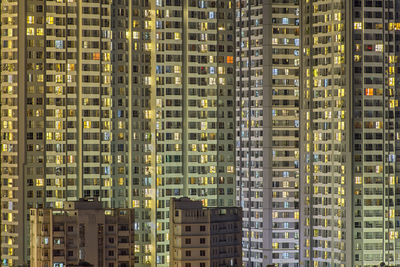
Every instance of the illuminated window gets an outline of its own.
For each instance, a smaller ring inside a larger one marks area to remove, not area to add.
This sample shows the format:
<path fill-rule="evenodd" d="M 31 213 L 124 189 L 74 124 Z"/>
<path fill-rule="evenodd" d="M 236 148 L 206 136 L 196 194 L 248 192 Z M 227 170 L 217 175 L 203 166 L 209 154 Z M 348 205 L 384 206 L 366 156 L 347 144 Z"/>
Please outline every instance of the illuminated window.
<path fill-rule="evenodd" d="M 34 24 L 34 16 L 27 16 L 27 24 Z"/>
<path fill-rule="evenodd" d="M 58 83 L 62 83 L 63 81 L 63 76 L 61 75 L 55 75 L 55 81 Z"/>
<path fill-rule="evenodd" d="M 356 176 L 355 179 L 355 184 L 362 184 L 362 177 L 358 176 Z"/>
<path fill-rule="evenodd" d="M 104 57 L 104 61 L 110 61 L 110 53 L 103 53 Z"/>
<path fill-rule="evenodd" d="M 27 28 L 27 34 L 28 36 L 32 36 L 36 34 L 35 33 L 34 28 Z"/>
<path fill-rule="evenodd" d="M 181 66 L 174 66 L 174 73 L 181 73 Z"/>
<path fill-rule="evenodd" d="M 91 128 L 91 121 L 84 121 L 84 128 Z"/>
<path fill-rule="evenodd" d="M 132 33 L 132 38 L 135 39 L 139 39 L 140 37 L 140 33 L 135 31 L 133 32 Z"/>
<path fill-rule="evenodd" d="M 93 60 L 100 60 L 100 53 L 93 53 Z"/>
<path fill-rule="evenodd" d="M 181 34 L 179 33 L 174 33 L 174 39 L 176 40 L 180 40 L 181 38 Z"/>
<path fill-rule="evenodd" d="M 36 34 L 39 36 L 43 36 L 44 34 L 44 29 L 42 28 L 37 28 Z"/>
<path fill-rule="evenodd" d="M 54 17 L 50 16 L 47 16 L 46 19 L 46 23 L 49 24 L 54 24 Z"/>
<path fill-rule="evenodd" d="M 362 28 L 362 22 L 354 22 L 354 29 L 357 30 L 362 30 L 363 26 Z"/>
<path fill-rule="evenodd" d="M 227 56 L 226 61 L 228 64 L 233 64 L 233 56 Z"/>
<path fill-rule="evenodd" d="M 67 70 L 70 71 L 74 71 L 75 69 L 75 64 L 69 63 L 67 65 Z"/>
<path fill-rule="evenodd" d="M 373 96 L 374 94 L 374 89 L 372 88 L 366 88 L 365 91 L 365 95 L 368 96 Z"/>
<path fill-rule="evenodd" d="M 43 179 L 39 178 L 41 179 L 36 179 L 36 186 L 44 186 L 44 179 Z"/>
<path fill-rule="evenodd" d="M 383 52 L 383 45 L 381 44 L 376 44 L 375 47 L 375 51 L 378 52 Z"/>

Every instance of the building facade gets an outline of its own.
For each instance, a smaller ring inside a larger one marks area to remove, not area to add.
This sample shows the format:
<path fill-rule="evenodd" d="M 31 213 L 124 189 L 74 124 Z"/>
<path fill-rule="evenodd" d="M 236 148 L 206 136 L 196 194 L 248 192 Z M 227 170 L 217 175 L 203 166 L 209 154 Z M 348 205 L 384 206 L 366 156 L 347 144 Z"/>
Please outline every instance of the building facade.
<path fill-rule="evenodd" d="M 2 206 L 2 258 L 4 265 L 15 266 L 29 261 L 29 209 L 50 207 L 62 208 L 65 200 L 75 200 L 81 197 L 98 197 L 109 207 L 113 206 L 112 184 L 117 178 L 110 169 L 112 147 L 111 142 L 113 127 L 112 123 L 111 52 L 111 1 L 23 1 L 1 1 L 1 49 L 2 67 L 1 74 L 2 156 L 1 182 Z"/>
<path fill-rule="evenodd" d="M 64 203 L 64 208 L 60 209 L 30 209 L 30 242 L 31 254 L 30 266 L 34 267 L 45 266 L 77 266 L 87 264 L 91 264 L 88 266 L 102 266 L 106 267 L 119 266 L 134 266 L 134 209 L 104 209 L 101 202 L 80 199 L 80 201 Z"/>
<path fill-rule="evenodd" d="M 400 222 L 398 211 L 398 170 L 397 149 L 399 137 L 397 119 L 398 110 L 398 55 L 399 49 L 398 12 L 400 5 L 399 1 L 350 1 L 332 0 L 334 1 L 302 2 L 302 48 L 301 135 L 302 150 L 301 197 L 301 266 L 383 266 L 399 266 L 399 243 L 398 234 Z"/>
<path fill-rule="evenodd" d="M 237 179 L 237 204 L 243 208 L 243 260 L 246 266 L 264 266 L 268 264 L 274 264 L 278 266 L 298 266 L 299 262 L 299 128 L 300 20 L 300 5 L 298 0 L 275 0 L 271 1 L 237 1 L 236 31 L 237 53 L 236 84 L 237 146 L 236 163 Z"/>
<path fill-rule="evenodd" d="M 171 199 L 170 214 L 170 266 L 179 267 L 201 267 L 224 266 L 242 266 L 242 226 L 241 209 L 236 207 L 204 208 L 201 201 L 193 201 L 188 198 Z"/>
<path fill-rule="evenodd" d="M 168 1 L 102 0 L 12 1 L 1 1 L 1 91 L 1 136 L 2 256 L 3 264 L 14 266 L 29 261 L 29 208 L 62 208 L 65 201 L 97 196 L 106 208 L 136 208 L 138 216 L 135 225 L 137 240 L 135 247 L 137 265 L 169 265 L 168 251 L 169 197 L 189 196 L 203 200 L 205 206 L 232 206 L 235 202 L 235 163 L 234 159 L 235 83 L 234 3 L 230 1 Z"/>

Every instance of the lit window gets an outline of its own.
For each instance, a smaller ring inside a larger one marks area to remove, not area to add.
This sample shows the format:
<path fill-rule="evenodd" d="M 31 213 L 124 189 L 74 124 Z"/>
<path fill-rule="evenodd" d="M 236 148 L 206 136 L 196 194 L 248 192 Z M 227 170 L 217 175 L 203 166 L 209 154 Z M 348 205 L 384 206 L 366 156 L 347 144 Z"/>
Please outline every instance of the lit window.
<path fill-rule="evenodd" d="M 374 89 L 372 88 L 366 88 L 365 91 L 365 95 L 368 96 L 373 96 L 374 94 Z"/>
<path fill-rule="evenodd" d="M 139 39 L 140 37 L 140 33 L 135 31 L 133 32 L 132 33 L 132 38 L 135 39 Z"/>
<path fill-rule="evenodd" d="M 375 46 L 375 51 L 378 52 L 383 52 L 383 45 L 382 44 L 378 44 L 376 45 Z"/>
<path fill-rule="evenodd" d="M 32 36 L 36 34 L 35 33 L 34 28 L 27 28 L 27 34 L 28 36 Z"/>
<path fill-rule="evenodd" d="M 354 29 L 357 30 L 362 30 L 363 26 L 362 28 L 362 22 L 354 22 Z"/>
<path fill-rule="evenodd" d="M 63 40 L 55 40 L 55 48 L 60 49 L 62 49 L 64 47 L 64 43 Z"/>
<path fill-rule="evenodd" d="M 43 36 L 44 34 L 44 29 L 42 28 L 37 28 L 36 34 L 39 36 Z"/>
<path fill-rule="evenodd" d="M 84 121 L 84 128 L 91 128 L 91 121 Z"/>
<path fill-rule="evenodd" d="M 53 24 L 54 22 L 54 17 L 50 16 L 47 16 L 46 19 L 46 23 L 49 24 Z"/>
<path fill-rule="evenodd" d="M 43 186 L 44 184 L 44 179 L 36 179 L 36 186 Z"/>
<path fill-rule="evenodd" d="M 181 66 L 174 66 L 174 73 L 181 73 Z"/>
<path fill-rule="evenodd" d="M 34 24 L 34 16 L 27 16 L 27 24 Z"/>
<path fill-rule="evenodd" d="M 226 61 L 228 64 L 233 64 L 233 56 L 227 56 Z"/>

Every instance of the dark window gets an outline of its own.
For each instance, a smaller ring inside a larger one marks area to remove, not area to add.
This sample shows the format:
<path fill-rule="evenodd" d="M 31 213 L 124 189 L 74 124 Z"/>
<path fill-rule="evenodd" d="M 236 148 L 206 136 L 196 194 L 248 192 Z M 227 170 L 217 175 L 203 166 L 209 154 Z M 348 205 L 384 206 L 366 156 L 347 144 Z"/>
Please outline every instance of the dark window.
<path fill-rule="evenodd" d="M 185 226 L 185 230 L 186 232 L 190 232 L 191 230 L 191 226 Z"/>
<path fill-rule="evenodd" d="M 205 244 L 206 243 L 206 239 L 204 238 L 200 238 L 200 242 L 201 244 Z"/>
<path fill-rule="evenodd" d="M 206 231 L 206 226 L 202 225 L 200 227 L 200 231 Z"/>
<path fill-rule="evenodd" d="M 190 238 L 186 238 L 185 240 L 185 244 L 191 244 L 191 239 Z"/>
<path fill-rule="evenodd" d="M 191 256 L 191 251 L 190 250 L 186 250 L 185 255 L 187 256 Z"/>
<path fill-rule="evenodd" d="M 68 226 L 68 229 L 67 227 L 68 232 L 73 232 L 73 226 Z"/>
<path fill-rule="evenodd" d="M 200 256 L 205 256 L 205 250 L 200 250 Z"/>

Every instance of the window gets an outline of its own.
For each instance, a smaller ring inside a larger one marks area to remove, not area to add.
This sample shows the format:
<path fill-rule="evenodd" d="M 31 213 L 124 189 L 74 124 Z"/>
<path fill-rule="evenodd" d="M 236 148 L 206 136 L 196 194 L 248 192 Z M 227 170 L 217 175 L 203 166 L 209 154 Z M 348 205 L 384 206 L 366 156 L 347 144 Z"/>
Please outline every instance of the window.
<path fill-rule="evenodd" d="M 362 30 L 363 26 L 362 28 L 362 22 L 354 22 L 354 29 L 357 30 Z"/>
<path fill-rule="evenodd" d="M 190 238 L 186 238 L 185 240 L 185 244 L 191 244 L 191 239 Z"/>
<path fill-rule="evenodd" d="M 206 243 L 206 239 L 204 238 L 200 238 L 200 244 L 205 244 Z"/>
<path fill-rule="evenodd" d="M 365 91 L 365 95 L 368 96 L 373 96 L 374 94 L 373 90 L 375 89 L 372 88 L 366 88 Z"/>
<path fill-rule="evenodd" d="M 191 256 L 191 250 L 186 250 L 185 253 L 186 256 L 189 257 Z"/>
<path fill-rule="evenodd" d="M 186 232 L 190 232 L 191 230 L 191 226 L 185 226 L 185 230 Z"/>
<path fill-rule="evenodd" d="M 200 267 L 205 267 L 207 265 L 204 263 L 200 263 Z"/>
<path fill-rule="evenodd" d="M 35 28 L 27 28 L 27 35 L 30 36 L 34 35 L 35 34 L 34 29 Z"/>
<path fill-rule="evenodd" d="M 229 64 L 233 64 L 233 56 L 227 56 L 226 62 Z"/>
<path fill-rule="evenodd" d="M 205 256 L 205 250 L 200 250 L 200 256 Z"/>
<path fill-rule="evenodd" d="M 49 24 L 54 24 L 54 17 L 50 16 L 47 16 L 46 19 L 46 23 Z"/>
<path fill-rule="evenodd" d="M 185 263 L 185 267 L 191 267 L 191 263 Z"/>
<path fill-rule="evenodd" d="M 34 24 L 34 16 L 27 16 L 27 24 Z"/>
<path fill-rule="evenodd" d="M 73 226 L 68 226 L 67 228 L 68 232 L 73 232 Z"/>
<path fill-rule="evenodd" d="M 205 225 L 201 225 L 200 227 L 200 231 L 206 231 L 206 229 Z"/>

